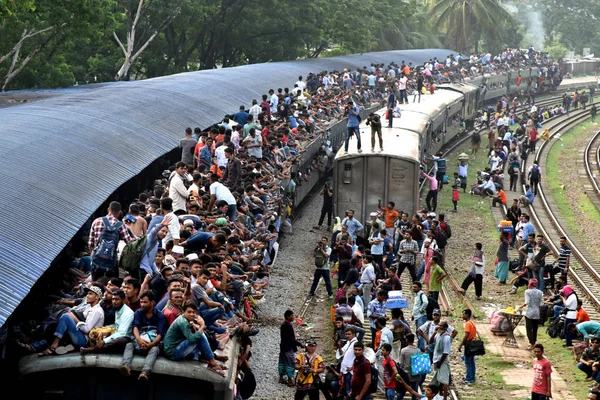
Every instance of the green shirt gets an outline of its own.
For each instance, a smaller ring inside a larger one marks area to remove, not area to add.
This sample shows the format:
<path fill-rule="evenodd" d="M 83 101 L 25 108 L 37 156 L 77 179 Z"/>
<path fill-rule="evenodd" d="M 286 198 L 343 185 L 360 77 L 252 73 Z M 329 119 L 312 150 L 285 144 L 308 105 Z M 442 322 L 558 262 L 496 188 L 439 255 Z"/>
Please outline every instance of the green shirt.
<path fill-rule="evenodd" d="M 430 273 L 430 283 L 429 288 L 430 292 L 432 291 L 437 292 L 441 291 L 441 280 L 440 282 L 436 281 L 439 279 L 443 272 L 443 270 L 440 266 L 436 264 L 433 268 Z"/>
<path fill-rule="evenodd" d="M 192 333 L 190 322 L 186 319 L 184 315 L 179 315 L 169 328 L 163 341 L 164 351 L 165 354 L 168 358 L 172 357 L 178 345 L 185 340 L 195 343 L 201 338 L 202 334 L 201 332 Z"/>

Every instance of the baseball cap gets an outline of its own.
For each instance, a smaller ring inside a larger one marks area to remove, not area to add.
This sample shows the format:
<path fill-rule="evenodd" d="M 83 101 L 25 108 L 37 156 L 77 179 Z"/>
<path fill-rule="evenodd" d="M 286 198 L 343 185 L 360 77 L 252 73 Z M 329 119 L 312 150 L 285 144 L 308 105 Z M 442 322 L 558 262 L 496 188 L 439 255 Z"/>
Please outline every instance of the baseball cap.
<path fill-rule="evenodd" d="M 311 346 L 315 346 L 317 345 L 316 340 L 312 339 L 308 339 L 310 340 L 307 340 L 306 345 Z"/>
<path fill-rule="evenodd" d="M 442 316 L 441 315 L 440 309 L 437 308 L 432 311 L 432 315 L 438 315 Z"/>
<path fill-rule="evenodd" d="M 129 214 L 127 214 L 123 219 L 123 221 L 128 222 L 135 223 L 137 220 L 133 215 Z"/>
<path fill-rule="evenodd" d="M 101 288 L 97 286 L 93 285 L 90 286 L 85 288 L 84 290 L 86 293 L 91 291 L 92 292 L 93 292 L 100 297 L 104 296 L 103 295 L 103 292 Z"/>

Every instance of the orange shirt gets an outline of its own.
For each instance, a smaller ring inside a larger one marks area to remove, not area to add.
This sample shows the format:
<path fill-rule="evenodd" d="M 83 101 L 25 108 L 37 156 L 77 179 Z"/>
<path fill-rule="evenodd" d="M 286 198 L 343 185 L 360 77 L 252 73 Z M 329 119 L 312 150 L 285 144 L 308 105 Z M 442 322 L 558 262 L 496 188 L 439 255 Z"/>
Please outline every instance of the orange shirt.
<path fill-rule="evenodd" d="M 378 349 L 381 341 L 381 330 L 378 330 L 376 333 L 374 344 L 374 348 L 377 349 Z"/>
<path fill-rule="evenodd" d="M 464 332 L 467 333 L 468 333 L 467 341 L 470 341 L 475 339 L 476 337 L 476 327 L 474 323 L 470 320 L 465 323 Z"/>
<path fill-rule="evenodd" d="M 506 193 L 502 190 L 501 189 L 498 193 L 498 197 L 504 206 L 505 205 L 507 204 L 507 198 Z"/>
<path fill-rule="evenodd" d="M 582 308 L 581 307 L 579 311 L 577 311 L 576 318 L 577 322 L 585 322 L 590 321 L 590 318 L 587 312 Z"/>
<path fill-rule="evenodd" d="M 409 66 L 405 66 L 403 70 L 401 71 L 403 72 L 408 76 L 409 76 L 411 71 L 410 72 L 410 68 Z"/>
<path fill-rule="evenodd" d="M 393 228 L 395 220 L 397 219 L 399 215 L 398 211 L 394 210 L 394 209 L 390 211 L 387 207 L 384 211 L 385 215 L 385 222 L 386 228 Z"/>

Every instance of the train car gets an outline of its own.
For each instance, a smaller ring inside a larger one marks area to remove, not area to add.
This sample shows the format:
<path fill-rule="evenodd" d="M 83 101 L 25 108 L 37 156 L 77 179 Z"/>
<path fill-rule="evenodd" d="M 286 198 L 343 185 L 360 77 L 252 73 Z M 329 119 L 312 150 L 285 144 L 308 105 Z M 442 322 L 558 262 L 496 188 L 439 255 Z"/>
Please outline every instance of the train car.
<path fill-rule="evenodd" d="M 480 90 L 477 85 L 470 83 L 462 82 L 464 83 L 447 84 L 438 86 L 437 90 L 446 90 L 455 91 L 461 93 L 464 97 L 462 101 L 462 107 L 461 118 L 466 121 L 474 120 L 479 104 L 479 98 Z"/>
<path fill-rule="evenodd" d="M 393 119 L 393 128 L 386 128 L 385 110 L 379 110 L 378 114 L 382 117 L 384 152 L 370 152 L 370 129 L 364 121 L 361 125 L 362 153 L 358 152 L 356 139 L 351 140 L 347 155 L 343 147 L 338 151 L 334 164 L 334 202 L 335 212 L 341 216 L 345 210 L 351 209 L 355 210 L 355 217 L 360 221 L 365 221 L 368 214 L 376 208 L 380 199 L 383 205 L 388 201 L 394 201 L 400 209 L 410 213 L 415 212 L 419 204 L 419 173 L 420 161 L 426 153 L 434 154 L 458 133 L 463 106 L 464 95 L 457 91 L 441 90 L 432 95 L 421 96 L 421 103 L 411 103 L 401 106 L 401 117 Z"/>
<path fill-rule="evenodd" d="M 392 128 L 387 128 L 387 124 L 384 118 L 384 109 L 377 112 L 382 118 L 383 126 L 382 131 L 384 151 L 370 152 L 370 130 L 368 126 L 361 125 L 362 153 L 358 152 L 356 138 L 350 141 L 348 154 L 344 152 L 343 145 L 338 152 L 334 162 L 334 204 L 337 215 L 342 215 L 345 210 L 351 209 L 355 211 L 355 218 L 360 221 L 365 221 L 367 216 L 371 211 L 376 210 L 380 199 L 383 205 L 389 199 L 395 201 L 398 206 L 405 210 L 415 210 L 419 203 L 419 178 L 422 134 L 414 131 L 401 128 L 401 118 L 394 119 Z M 420 129 L 426 129 L 427 124 L 419 120 Z"/>

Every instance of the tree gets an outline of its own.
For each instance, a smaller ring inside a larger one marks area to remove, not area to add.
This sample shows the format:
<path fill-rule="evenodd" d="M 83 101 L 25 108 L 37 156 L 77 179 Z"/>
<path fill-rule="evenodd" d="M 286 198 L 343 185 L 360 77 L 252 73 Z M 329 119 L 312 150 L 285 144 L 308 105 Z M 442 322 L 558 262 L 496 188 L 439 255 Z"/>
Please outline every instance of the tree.
<path fill-rule="evenodd" d="M 549 58 L 556 60 L 560 63 L 566 57 L 568 52 L 568 48 L 561 43 L 558 39 L 554 39 L 550 44 L 546 44 L 545 50 L 548 54 Z"/>
<path fill-rule="evenodd" d="M 88 0 L 84 2 L 78 1 L 50 0 L 0 0 L 0 64 L 0 74 L 3 78 L 2 91 L 10 87 L 50 87 L 69 85 L 75 83 L 74 69 L 84 70 L 87 59 L 80 56 L 97 51 L 99 37 L 104 37 L 104 27 L 113 29 L 114 19 L 112 15 L 114 0 Z M 63 49 L 69 50 L 62 54 Z"/>
<path fill-rule="evenodd" d="M 133 4 L 129 0 L 125 11 L 127 18 L 128 26 L 126 44 L 126 48 L 115 31 L 113 35 L 124 55 L 124 61 L 116 75 L 114 80 L 119 81 L 128 76 L 132 64 L 139 58 L 142 53 L 161 31 L 163 31 L 180 12 L 183 0 L 171 4 L 168 2 L 159 2 L 151 0 L 140 0 Z M 137 50 L 135 46 L 142 43 Z M 136 39 L 139 30 L 141 34 Z M 138 4 L 135 8 L 131 6 Z M 155 7 L 151 8 L 154 2 Z"/>
<path fill-rule="evenodd" d="M 501 6 L 498 0 L 430 0 L 430 14 L 435 20 L 434 25 L 446 28 L 449 37 L 453 38 L 451 42 L 455 50 L 463 53 L 467 50 L 469 39 L 473 39 L 475 50 L 477 53 L 479 40 L 484 31 L 489 35 L 500 35 L 502 32 L 502 26 L 506 24 L 516 24 L 509 12 Z"/>

